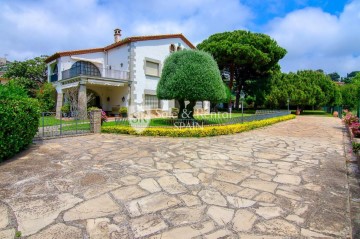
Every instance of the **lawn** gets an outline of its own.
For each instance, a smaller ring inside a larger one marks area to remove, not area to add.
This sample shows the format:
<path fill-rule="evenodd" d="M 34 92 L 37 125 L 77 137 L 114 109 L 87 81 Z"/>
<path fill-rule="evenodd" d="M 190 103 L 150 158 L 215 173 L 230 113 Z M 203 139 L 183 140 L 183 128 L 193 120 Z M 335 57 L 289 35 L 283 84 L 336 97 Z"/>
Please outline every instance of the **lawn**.
<path fill-rule="evenodd" d="M 322 110 L 305 110 L 299 115 L 304 116 L 314 116 L 329 117 L 333 117 L 332 114 L 326 112 Z M 291 113 L 294 114 L 297 112 L 294 110 L 292 110 Z"/>
<path fill-rule="evenodd" d="M 46 126 L 53 126 L 60 125 L 60 123 L 63 125 L 76 124 L 76 120 L 71 119 L 67 118 L 62 118 L 61 120 L 56 118 L 54 117 L 56 116 L 43 116 L 45 117 L 40 117 L 39 122 L 39 127 Z M 78 124 L 84 122 L 89 122 L 89 120 L 77 120 L 77 122 Z"/>
<path fill-rule="evenodd" d="M 204 120 L 203 121 L 204 124 L 222 124 L 233 118 L 239 118 L 243 115 L 240 113 L 233 113 L 231 114 L 223 112 L 219 112 L 218 114 L 200 115 L 196 115 L 195 118 L 198 121 Z M 176 119 L 173 120 L 170 118 L 152 118 L 150 121 L 149 126 L 174 126 L 174 120 L 176 121 Z M 104 122 L 103 126 L 109 126 L 120 125 L 129 126 L 129 122 L 126 120 L 121 120 L 117 122 L 113 121 L 109 122 Z M 250 116 L 253 114 L 245 114 L 244 112 L 244 117 Z"/>

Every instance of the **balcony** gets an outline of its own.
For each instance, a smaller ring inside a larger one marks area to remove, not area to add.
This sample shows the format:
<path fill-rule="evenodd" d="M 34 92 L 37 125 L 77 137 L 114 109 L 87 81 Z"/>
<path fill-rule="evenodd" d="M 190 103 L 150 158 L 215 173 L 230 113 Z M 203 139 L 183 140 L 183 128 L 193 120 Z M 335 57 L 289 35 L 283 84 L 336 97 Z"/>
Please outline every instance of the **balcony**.
<path fill-rule="evenodd" d="M 50 76 L 50 82 L 54 82 L 58 81 L 58 74 L 54 74 Z"/>
<path fill-rule="evenodd" d="M 116 70 L 104 69 L 93 69 L 85 67 L 72 67 L 72 68 L 62 71 L 62 80 L 68 79 L 80 76 L 86 76 L 94 78 L 99 78 L 99 79 L 103 78 L 119 80 L 129 80 L 129 72 L 125 71 Z"/>

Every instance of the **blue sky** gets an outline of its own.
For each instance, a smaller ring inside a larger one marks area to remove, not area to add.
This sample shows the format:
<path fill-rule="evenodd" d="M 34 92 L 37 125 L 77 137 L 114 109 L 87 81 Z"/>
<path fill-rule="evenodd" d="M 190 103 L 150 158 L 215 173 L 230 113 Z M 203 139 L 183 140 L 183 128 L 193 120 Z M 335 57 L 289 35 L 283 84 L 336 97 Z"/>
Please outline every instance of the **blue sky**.
<path fill-rule="evenodd" d="M 288 53 L 280 63 L 284 72 L 294 71 L 302 69 L 322 69 L 329 73 L 336 71 L 343 75 L 354 70 L 360 70 L 360 4 L 360 0 L 227 0 L 183 0 L 179 1 L 149 0 L 66 0 L 0 0 L 0 58 L 6 54 L 9 60 L 22 60 L 45 54 L 50 55 L 58 51 L 100 47 L 111 44 L 113 40 L 113 29 L 118 27 L 122 29 L 123 37 L 139 35 L 182 33 L 196 45 L 214 33 L 241 29 L 268 34 L 277 41 L 279 45 L 287 49 Z"/>

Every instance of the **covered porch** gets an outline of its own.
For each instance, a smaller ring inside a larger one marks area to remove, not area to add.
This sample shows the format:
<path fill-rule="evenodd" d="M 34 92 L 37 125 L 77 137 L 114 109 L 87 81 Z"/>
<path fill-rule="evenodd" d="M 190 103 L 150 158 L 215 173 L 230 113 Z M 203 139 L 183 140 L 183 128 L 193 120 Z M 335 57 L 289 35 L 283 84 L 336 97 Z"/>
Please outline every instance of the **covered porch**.
<path fill-rule="evenodd" d="M 129 81 L 115 79 L 91 77 L 87 76 L 85 77 L 78 77 L 66 80 L 59 81 L 60 84 L 57 88 L 58 95 L 57 100 L 56 114 L 60 117 L 61 108 L 67 100 L 66 95 L 67 90 L 74 89 L 78 88 L 77 93 L 77 103 L 79 111 L 83 111 L 90 107 L 96 107 L 100 108 L 106 112 L 110 116 L 118 113 L 120 107 L 128 107 L 130 100 L 130 87 L 131 85 Z"/>

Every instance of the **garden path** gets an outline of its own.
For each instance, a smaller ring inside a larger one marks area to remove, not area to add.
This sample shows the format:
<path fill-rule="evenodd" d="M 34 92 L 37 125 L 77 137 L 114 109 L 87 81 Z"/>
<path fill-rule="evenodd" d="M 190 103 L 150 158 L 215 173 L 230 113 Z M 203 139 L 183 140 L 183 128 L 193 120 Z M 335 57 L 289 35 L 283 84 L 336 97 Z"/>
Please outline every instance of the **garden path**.
<path fill-rule="evenodd" d="M 21 231 L 22 235 L 31 238 L 151 238 L 155 239 L 178 238 L 346 238 L 350 235 L 349 196 L 346 168 L 348 153 L 345 149 L 348 139 L 340 120 L 335 118 L 315 117 L 299 117 L 296 119 L 240 134 L 206 138 L 161 138 L 103 134 L 48 140 L 36 143 L 28 150 L 9 161 L 0 165 L 0 238 L 13 238 L 16 231 Z"/>

